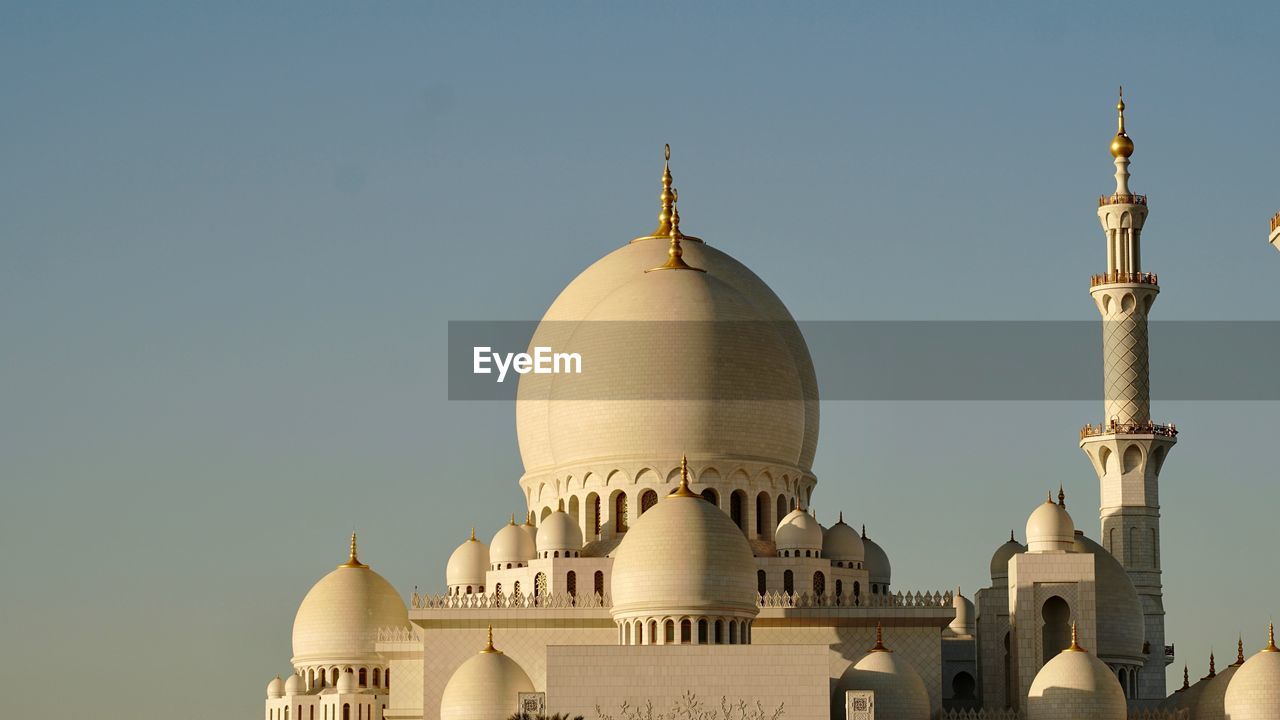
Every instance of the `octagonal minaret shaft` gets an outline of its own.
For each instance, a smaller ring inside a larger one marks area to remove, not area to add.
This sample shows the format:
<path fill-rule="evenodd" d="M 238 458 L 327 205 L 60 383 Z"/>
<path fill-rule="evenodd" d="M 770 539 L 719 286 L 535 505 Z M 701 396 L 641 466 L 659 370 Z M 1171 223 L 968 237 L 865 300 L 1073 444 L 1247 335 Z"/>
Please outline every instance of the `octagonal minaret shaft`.
<path fill-rule="evenodd" d="M 1142 270 L 1141 237 L 1148 211 L 1146 196 L 1133 194 L 1129 187 L 1129 165 L 1134 146 L 1125 129 L 1123 96 L 1117 104 L 1118 130 L 1110 146 L 1116 169 L 1116 192 L 1099 198 L 1097 213 L 1106 239 L 1107 272 L 1091 278 L 1091 294 L 1103 320 L 1104 417 L 1101 425 L 1088 425 L 1081 431 L 1080 445 L 1092 461 L 1101 484 L 1101 544 L 1125 567 L 1139 594 L 1145 613 L 1146 662 L 1139 676 L 1138 697 L 1146 699 L 1165 698 L 1165 665 L 1173 659 L 1165 657 L 1164 616 L 1160 565 L 1158 477 L 1169 449 L 1176 441 L 1176 427 L 1152 423 L 1150 411 L 1148 315 L 1159 292 L 1156 275 Z"/>

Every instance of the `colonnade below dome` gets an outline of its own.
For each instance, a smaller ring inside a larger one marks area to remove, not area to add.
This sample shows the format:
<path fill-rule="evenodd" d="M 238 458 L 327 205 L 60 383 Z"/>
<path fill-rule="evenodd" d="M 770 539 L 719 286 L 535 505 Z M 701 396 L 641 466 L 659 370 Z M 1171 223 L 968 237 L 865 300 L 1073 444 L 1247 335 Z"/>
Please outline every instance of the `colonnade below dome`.
<path fill-rule="evenodd" d="M 663 615 L 621 619 L 618 622 L 618 641 L 620 645 L 729 645 L 750 644 L 752 619 L 731 616 Z"/>

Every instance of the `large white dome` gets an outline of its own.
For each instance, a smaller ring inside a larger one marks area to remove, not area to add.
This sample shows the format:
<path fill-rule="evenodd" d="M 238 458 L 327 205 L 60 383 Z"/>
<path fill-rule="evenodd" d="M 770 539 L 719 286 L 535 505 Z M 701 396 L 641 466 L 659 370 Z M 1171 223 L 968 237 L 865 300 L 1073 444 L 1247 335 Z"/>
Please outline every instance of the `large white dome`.
<path fill-rule="evenodd" d="M 683 260 L 704 271 L 645 272 L 667 261 L 668 242 L 664 237 L 637 240 L 618 248 L 586 269 L 563 290 L 544 316 L 530 346 L 548 346 L 557 352 L 579 352 L 583 359 L 582 375 L 524 374 L 519 381 L 516 431 L 527 476 L 556 476 L 588 463 L 596 466 L 688 456 L 764 463 L 788 469 L 795 475 L 809 475 L 818 436 L 817 382 L 807 346 L 791 315 L 770 288 L 744 265 L 718 249 L 690 239 L 683 242 Z"/>
<path fill-rule="evenodd" d="M 378 629 L 384 627 L 403 627 L 409 624 L 407 610 L 403 601 L 390 583 L 357 559 L 354 533 L 349 560 L 316 583 L 303 599 L 295 617 L 292 636 L 294 666 L 302 666 L 317 663 L 363 662 L 378 659 L 375 647 Z"/>
<path fill-rule="evenodd" d="M 683 483 L 676 492 L 663 498 L 652 508 L 640 516 L 618 547 L 612 568 L 612 613 L 615 618 L 648 615 L 721 615 L 753 617 L 757 614 L 756 567 L 750 546 L 741 531 L 723 511 L 701 497 L 692 494 Z"/>
<path fill-rule="evenodd" d="M 1280 716 L 1280 654 L 1274 642 L 1273 629 L 1267 647 L 1253 656 L 1237 669 L 1225 692 L 1224 703 L 1225 716 L 1231 720 L 1274 720 Z"/>
<path fill-rule="evenodd" d="M 931 715 L 931 703 L 927 688 L 917 671 L 907 662 L 885 647 L 881 639 L 881 629 L 877 625 L 877 641 L 875 646 L 856 663 L 848 667 L 836 683 L 832 699 L 832 720 L 845 720 L 845 693 L 849 690 L 869 690 L 875 693 L 876 716 L 890 718 L 894 720 L 927 720 Z"/>
<path fill-rule="evenodd" d="M 528 675 L 516 662 L 494 647 L 491 627 L 486 647 L 458 667 L 450 678 L 442 693 L 439 717 L 443 720 L 504 720 L 515 712 L 518 702 L 517 693 L 534 691 L 534 687 Z"/>
<path fill-rule="evenodd" d="M 1072 645 L 1045 664 L 1034 678 L 1026 702 L 1027 720 L 1122 720 L 1127 719 L 1127 703 L 1122 689 L 1116 677 L 1105 663 L 1087 651 L 1080 648 L 1073 639 Z"/>

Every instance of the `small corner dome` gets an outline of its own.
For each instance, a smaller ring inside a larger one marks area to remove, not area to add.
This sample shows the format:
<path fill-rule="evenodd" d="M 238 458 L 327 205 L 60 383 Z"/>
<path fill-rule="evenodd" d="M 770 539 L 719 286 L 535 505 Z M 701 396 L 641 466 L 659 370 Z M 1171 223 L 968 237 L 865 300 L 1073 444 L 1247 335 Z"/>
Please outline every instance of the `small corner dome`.
<path fill-rule="evenodd" d="M 1075 528 L 1071 517 L 1064 506 L 1054 502 L 1050 499 L 1038 506 L 1029 516 L 1026 526 L 1026 530 L 1029 552 L 1073 551 L 1075 542 Z"/>
<path fill-rule="evenodd" d="M 832 699 L 832 718 L 844 718 L 845 708 L 844 703 L 846 690 L 869 690 L 875 692 L 876 715 L 901 720 L 928 720 L 931 716 L 931 701 L 926 685 L 915 669 L 906 661 L 893 652 L 882 650 L 872 650 L 853 665 L 848 667 L 838 681 Z"/>
<path fill-rule="evenodd" d="M 775 535 L 775 543 L 778 550 L 811 550 L 822 551 L 824 541 L 822 529 L 816 519 L 808 513 L 796 508 L 786 515 L 777 527 Z"/>
<path fill-rule="evenodd" d="M 867 536 L 864 528 L 862 535 L 865 551 L 865 561 L 864 566 L 868 573 L 869 581 L 873 583 L 888 585 L 891 581 L 891 565 L 886 552 L 875 542 Z"/>
<path fill-rule="evenodd" d="M 341 672 L 336 687 L 336 692 L 340 694 L 348 694 L 357 692 L 357 686 L 355 676 L 352 670 L 349 668 Z"/>
<path fill-rule="evenodd" d="M 519 563 L 526 563 L 536 557 L 536 544 L 534 539 L 522 526 L 518 526 L 511 522 L 496 533 L 490 543 L 489 552 L 492 564 Z"/>
<path fill-rule="evenodd" d="M 959 635 L 971 635 L 975 633 L 976 629 L 974 604 L 969 599 L 962 595 L 958 587 L 953 597 L 952 605 L 956 612 L 955 618 L 949 625 L 950 630 Z"/>
<path fill-rule="evenodd" d="M 511 716 L 516 706 L 517 693 L 534 691 L 533 683 L 525 671 L 513 660 L 490 645 L 461 664 L 450 678 L 442 693 L 439 716 L 441 720 L 493 720 Z"/>
<path fill-rule="evenodd" d="M 1008 563 L 1015 555 L 1026 552 L 1027 547 L 1013 539 L 1011 532 L 1010 539 L 996 549 L 991 559 L 990 566 L 990 574 L 993 580 L 1000 578 L 1008 578 Z"/>
<path fill-rule="evenodd" d="M 295 673 L 291 675 L 284 684 L 284 693 L 287 695 L 297 695 L 305 692 L 305 685 L 300 675 Z"/>
<path fill-rule="evenodd" d="M 616 552 L 611 574 L 612 612 L 614 616 L 651 614 L 700 613 L 753 617 L 757 614 L 756 563 L 749 544 L 742 532 L 726 513 L 701 497 L 678 490 L 664 498 L 638 518 L 623 538 Z"/>
<path fill-rule="evenodd" d="M 477 540 L 473 531 L 471 537 L 456 548 L 449 558 L 446 567 L 446 584 L 451 587 L 468 585 L 481 586 L 485 584 L 486 573 L 490 563 L 490 553 L 484 543 Z"/>
<path fill-rule="evenodd" d="M 1128 717 L 1126 700 L 1119 682 L 1108 666 L 1088 651 L 1076 648 L 1062 651 L 1044 665 L 1034 678 L 1026 702 L 1026 720 L 1076 720 L 1083 717 L 1092 720 L 1124 720 Z"/>
<path fill-rule="evenodd" d="M 1274 720 L 1280 716 L 1280 695 L 1276 689 L 1280 687 L 1280 654 L 1272 640 L 1266 649 L 1255 654 L 1237 669 L 1226 690 L 1223 706 L 1225 716 L 1231 720 Z"/>
<path fill-rule="evenodd" d="M 865 547 L 862 539 L 853 528 L 841 519 L 824 533 L 822 549 L 823 556 L 837 562 L 863 562 L 866 554 Z"/>
<path fill-rule="evenodd" d="M 280 677 L 276 676 L 273 680 L 270 681 L 267 687 L 266 692 L 268 699 L 277 699 L 283 696 L 284 692 L 284 683 Z"/>
<path fill-rule="evenodd" d="M 385 627 L 402 627 L 410 624 L 405 604 L 390 582 L 356 559 L 354 535 L 350 558 L 315 584 L 303 599 L 295 616 L 292 633 L 293 661 L 294 666 L 334 662 L 354 662 L 378 658 L 375 646 L 378 629 Z"/>
<path fill-rule="evenodd" d="M 561 551 L 580 551 L 583 546 L 583 534 L 581 529 L 571 516 L 561 508 L 553 512 L 543 521 L 536 540 L 537 550 L 539 554 Z"/>

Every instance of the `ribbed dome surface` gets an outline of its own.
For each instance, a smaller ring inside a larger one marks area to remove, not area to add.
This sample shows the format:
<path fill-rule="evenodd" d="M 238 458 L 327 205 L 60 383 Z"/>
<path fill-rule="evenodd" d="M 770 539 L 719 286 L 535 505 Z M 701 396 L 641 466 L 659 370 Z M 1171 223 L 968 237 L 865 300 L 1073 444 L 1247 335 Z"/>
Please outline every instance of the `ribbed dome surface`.
<path fill-rule="evenodd" d="M 750 547 L 741 531 L 723 511 L 698 496 L 682 496 L 677 494 L 664 497 L 636 521 L 617 549 L 612 570 L 612 611 L 615 616 L 638 613 L 711 615 L 728 613 L 754 616 L 756 612 L 756 566 Z"/>
<path fill-rule="evenodd" d="M 343 565 L 331 572 L 314 585 L 304 598 L 295 617 L 292 636 L 294 666 L 325 662 L 357 662 L 378 658 L 375 648 L 378 629 L 382 627 L 401 627 L 408 624 L 408 614 L 403 601 L 390 583 L 367 566 Z"/>
<path fill-rule="evenodd" d="M 810 472 L 818 435 L 817 383 L 809 353 L 799 329 L 781 301 L 759 277 L 724 252 L 699 242 L 683 242 L 684 261 L 707 272 L 680 271 L 644 272 L 667 261 L 666 240 L 642 240 L 619 247 L 585 270 L 565 288 L 544 316 L 531 345 L 582 354 L 582 375 L 526 374 L 520 377 L 517 408 L 517 434 L 526 473 L 553 473 L 555 468 L 586 462 L 607 466 L 614 460 L 691 455 L 762 461 Z"/>

